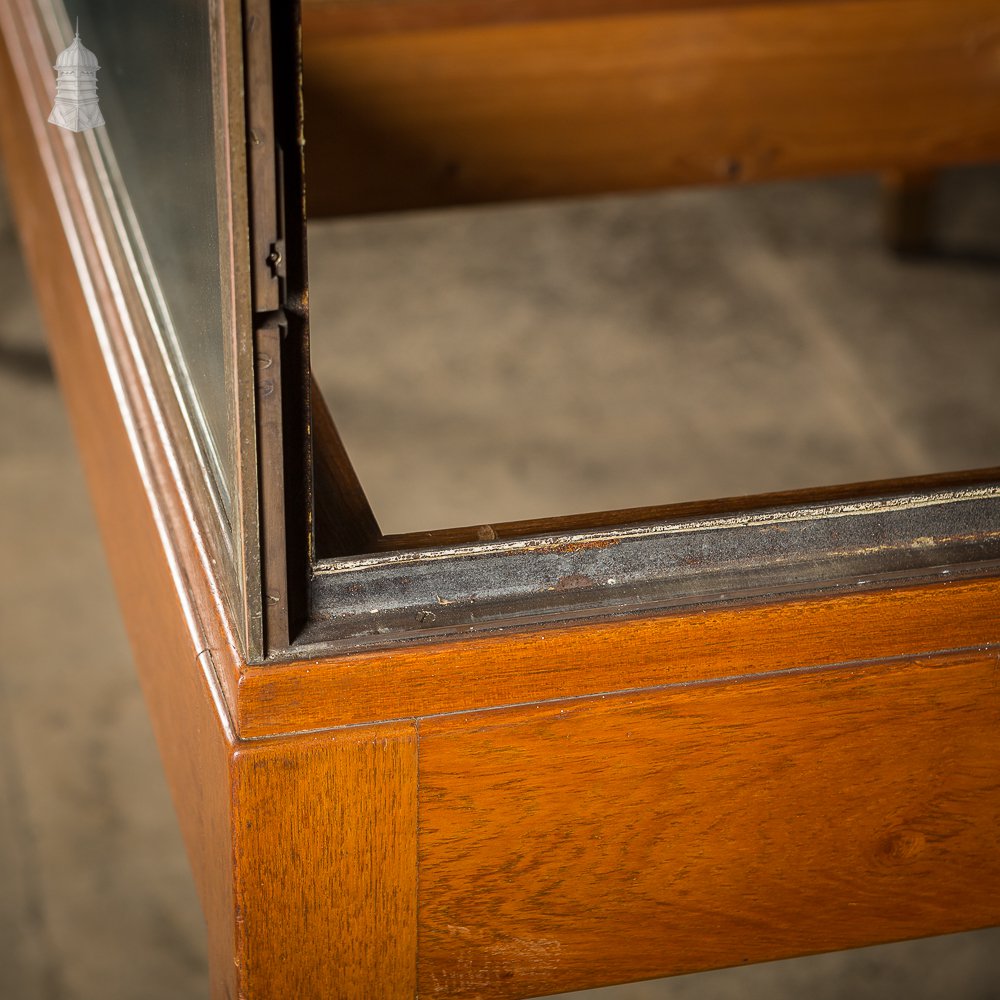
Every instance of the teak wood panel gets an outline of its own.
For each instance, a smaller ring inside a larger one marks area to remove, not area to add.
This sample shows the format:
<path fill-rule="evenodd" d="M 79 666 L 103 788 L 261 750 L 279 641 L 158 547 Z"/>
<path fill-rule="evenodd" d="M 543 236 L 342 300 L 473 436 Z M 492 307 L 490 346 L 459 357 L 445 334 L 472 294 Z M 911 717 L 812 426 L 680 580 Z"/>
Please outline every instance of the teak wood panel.
<path fill-rule="evenodd" d="M 236 753 L 233 803 L 238 945 L 248 998 L 314 998 L 318 1000 L 412 1000 L 416 990 L 416 829 L 417 751 L 415 723 L 377 726 L 241 749 Z"/>
<path fill-rule="evenodd" d="M 731 682 L 424 721 L 420 729 L 420 996 L 446 998 L 523 997 L 984 926 L 1000 921 L 1000 666 L 993 653 L 791 673 Z"/>
<path fill-rule="evenodd" d="M 660 5 L 666 9 L 636 13 L 604 7 L 608 16 L 452 26 L 446 4 L 306 4 L 303 27 L 309 212 L 313 215 L 404 209 L 448 204 L 629 190 L 680 184 L 747 181 L 888 168 L 912 170 L 987 159 L 1000 155 L 1000 12 L 993 0 L 821 0 L 797 3 Z M 424 12 L 424 23 L 405 31 L 379 30 L 401 11 Z M 372 32 L 337 24 L 344 17 L 371 19 Z M 434 27 L 435 10 L 445 25 Z"/>

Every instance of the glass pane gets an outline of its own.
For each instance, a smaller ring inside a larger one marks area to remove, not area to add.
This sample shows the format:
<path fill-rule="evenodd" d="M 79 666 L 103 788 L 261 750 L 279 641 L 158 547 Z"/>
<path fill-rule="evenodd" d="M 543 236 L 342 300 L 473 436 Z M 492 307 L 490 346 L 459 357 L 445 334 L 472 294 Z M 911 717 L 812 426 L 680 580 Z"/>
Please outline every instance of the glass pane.
<path fill-rule="evenodd" d="M 208 0 L 69 0 L 60 27 L 68 45 L 77 19 L 82 43 L 99 59 L 98 92 L 105 125 L 94 132 L 112 179 L 155 318 L 208 473 L 229 520 L 233 520 L 237 460 L 232 417 L 234 376 L 223 306 L 217 190 L 220 171 L 217 164 L 210 12 Z"/>
<path fill-rule="evenodd" d="M 908 260 L 889 252 L 881 234 L 881 189 L 873 176 L 723 189 L 681 189 L 652 194 L 312 222 L 310 232 L 312 364 L 384 532 L 401 532 L 766 492 L 1000 464 L 1000 404 L 994 376 L 1000 365 L 1000 169 L 975 167 L 940 176 L 937 223 L 940 251 Z"/>

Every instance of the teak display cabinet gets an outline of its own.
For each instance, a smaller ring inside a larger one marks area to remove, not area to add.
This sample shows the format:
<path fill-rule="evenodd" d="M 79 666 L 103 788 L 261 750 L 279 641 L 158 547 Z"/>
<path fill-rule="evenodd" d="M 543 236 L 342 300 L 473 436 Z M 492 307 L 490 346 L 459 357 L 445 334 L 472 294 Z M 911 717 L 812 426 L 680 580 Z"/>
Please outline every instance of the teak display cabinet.
<path fill-rule="evenodd" d="M 105 136 L 66 133 L 46 124 L 65 12 L 56 0 L 7 0 L 0 8 L 0 134 L 11 195 L 205 913 L 215 998 L 516 998 L 992 925 L 1000 921 L 1000 473 L 996 470 L 677 506 L 383 537 L 308 369 L 302 92 L 306 94 L 310 211 L 342 214 L 525 197 L 859 170 L 897 170 L 905 176 L 1000 155 L 1000 13 L 986 0 L 914 0 L 634 0 L 303 0 L 207 0 L 219 253 L 233 488 L 222 504 L 135 271 Z M 675 84 L 700 67 L 714 80 L 709 107 Z"/>

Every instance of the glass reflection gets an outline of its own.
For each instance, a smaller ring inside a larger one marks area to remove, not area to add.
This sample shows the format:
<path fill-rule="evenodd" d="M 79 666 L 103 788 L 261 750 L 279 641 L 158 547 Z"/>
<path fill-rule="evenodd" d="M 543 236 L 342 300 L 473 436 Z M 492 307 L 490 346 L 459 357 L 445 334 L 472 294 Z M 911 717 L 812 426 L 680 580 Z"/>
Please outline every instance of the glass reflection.
<path fill-rule="evenodd" d="M 230 521 L 236 480 L 236 445 L 231 429 L 233 374 L 223 307 L 217 191 L 218 175 L 214 118 L 210 11 L 208 0 L 70 0 L 62 27 L 68 45 L 77 22 L 83 43 L 97 55 L 101 66 L 98 78 L 100 105 L 107 125 L 93 133 L 103 153 L 130 236 L 163 347 L 173 364 L 175 380 L 208 472 Z"/>

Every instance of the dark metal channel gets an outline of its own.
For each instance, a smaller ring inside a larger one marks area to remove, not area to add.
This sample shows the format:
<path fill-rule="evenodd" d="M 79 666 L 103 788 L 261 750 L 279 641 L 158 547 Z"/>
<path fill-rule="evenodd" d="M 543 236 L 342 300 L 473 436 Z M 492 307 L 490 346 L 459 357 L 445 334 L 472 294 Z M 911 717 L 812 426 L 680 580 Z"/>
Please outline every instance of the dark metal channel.
<path fill-rule="evenodd" d="M 1000 486 L 986 485 L 824 504 L 810 504 L 615 528 L 328 560 L 315 566 L 312 584 L 313 614 L 299 644 L 348 640 L 348 645 L 435 637 L 490 626 L 627 612 L 702 602 L 715 603 L 811 589 L 878 586 L 903 579 L 952 574 L 981 575 L 994 571 L 1000 558 Z"/>
<path fill-rule="evenodd" d="M 272 651 L 286 648 L 308 615 L 310 497 L 308 333 L 306 283 L 299 6 L 296 0 L 244 0 L 248 183 L 250 194 L 251 262 L 254 336 L 257 367 L 256 403 L 265 649 Z"/>

